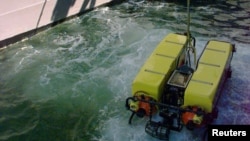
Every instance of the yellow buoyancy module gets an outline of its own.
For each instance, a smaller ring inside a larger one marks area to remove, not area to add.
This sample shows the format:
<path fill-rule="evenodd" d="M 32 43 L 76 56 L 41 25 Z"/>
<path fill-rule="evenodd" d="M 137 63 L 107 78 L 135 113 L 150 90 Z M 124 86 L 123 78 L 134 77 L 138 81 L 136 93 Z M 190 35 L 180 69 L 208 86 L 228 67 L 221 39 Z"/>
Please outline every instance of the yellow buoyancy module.
<path fill-rule="evenodd" d="M 184 106 L 198 106 L 203 108 L 206 112 L 211 113 L 213 109 L 217 93 L 221 83 L 222 83 L 225 72 L 228 67 L 231 60 L 233 49 L 233 45 L 229 43 L 225 42 L 217 41 L 209 41 L 200 58 L 198 63 L 197 70 L 194 72 L 192 77 L 188 85 L 184 95 Z"/>
<path fill-rule="evenodd" d="M 184 52 L 185 46 L 187 42 L 187 38 L 185 35 L 170 33 L 160 42 L 156 48 L 152 53 L 144 64 L 135 78 L 132 84 L 132 92 L 133 96 L 135 96 L 143 94 L 152 98 L 155 100 L 159 101 L 160 96 L 163 90 L 163 84 L 165 83 L 166 79 L 168 79 L 173 70 L 177 67 L 180 62 L 180 58 L 184 57 Z"/>

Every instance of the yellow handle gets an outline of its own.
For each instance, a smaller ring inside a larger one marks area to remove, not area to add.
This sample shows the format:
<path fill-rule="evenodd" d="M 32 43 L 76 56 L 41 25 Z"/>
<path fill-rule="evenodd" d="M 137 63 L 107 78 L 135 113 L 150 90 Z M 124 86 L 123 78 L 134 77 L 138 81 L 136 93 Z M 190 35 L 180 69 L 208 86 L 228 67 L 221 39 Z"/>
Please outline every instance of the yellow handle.
<path fill-rule="evenodd" d="M 136 101 L 137 102 L 131 101 L 129 104 L 130 109 L 133 111 L 137 111 L 139 108 L 139 103 L 140 102 Z"/>

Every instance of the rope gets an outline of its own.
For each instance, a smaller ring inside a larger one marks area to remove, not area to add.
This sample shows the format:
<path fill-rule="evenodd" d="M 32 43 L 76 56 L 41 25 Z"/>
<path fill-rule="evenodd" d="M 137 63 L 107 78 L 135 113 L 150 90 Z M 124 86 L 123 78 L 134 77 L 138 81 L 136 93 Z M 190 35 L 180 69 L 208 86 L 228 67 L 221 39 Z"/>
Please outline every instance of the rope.
<path fill-rule="evenodd" d="M 191 35 L 190 30 L 190 0 L 187 0 L 187 11 L 188 15 L 187 20 L 187 33 L 188 47 L 188 52 L 190 48 L 191 49 L 194 55 L 194 68 L 196 68 L 196 50 L 193 44 L 192 43 Z M 190 61 L 190 55 L 188 55 L 189 59 Z M 189 62 L 190 67 L 191 65 L 189 60 Z"/>

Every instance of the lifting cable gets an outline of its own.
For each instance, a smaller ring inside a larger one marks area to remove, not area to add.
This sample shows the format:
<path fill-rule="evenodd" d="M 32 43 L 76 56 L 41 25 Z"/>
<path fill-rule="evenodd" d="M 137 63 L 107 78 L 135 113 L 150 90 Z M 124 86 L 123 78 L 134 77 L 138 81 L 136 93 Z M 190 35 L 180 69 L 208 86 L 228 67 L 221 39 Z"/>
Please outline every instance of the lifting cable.
<path fill-rule="evenodd" d="M 187 38 L 188 42 L 187 51 L 189 51 L 191 49 L 194 55 L 194 68 L 196 68 L 196 51 L 195 47 L 192 43 L 192 39 L 190 31 L 190 0 L 187 0 L 187 15 L 188 13 L 187 22 Z M 191 66 L 190 61 L 190 56 L 188 52 L 189 65 Z"/>

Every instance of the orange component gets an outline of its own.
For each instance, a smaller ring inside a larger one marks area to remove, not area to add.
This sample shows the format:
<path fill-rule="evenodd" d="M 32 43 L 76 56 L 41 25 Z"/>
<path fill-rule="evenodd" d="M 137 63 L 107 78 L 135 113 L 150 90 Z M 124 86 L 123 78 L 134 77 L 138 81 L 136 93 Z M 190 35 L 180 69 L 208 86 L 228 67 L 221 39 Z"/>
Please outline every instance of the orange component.
<path fill-rule="evenodd" d="M 198 111 L 199 110 L 201 110 L 196 106 L 192 107 L 189 107 L 186 109 L 191 110 L 193 110 L 191 111 L 190 112 L 188 111 L 184 112 L 182 115 L 182 120 L 185 125 L 190 121 L 196 120 L 194 121 L 198 120 L 199 116 L 198 117 L 196 113 L 193 113 Z M 199 120 L 201 120 L 200 118 Z M 195 111 L 193 112 L 192 111 Z"/>
<path fill-rule="evenodd" d="M 195 113 L 191 112 L 186 112 L 182 114 L 182 120 L 185 125 L 190 121 L 192 121 L 195 115 Z"/>
<path fill-rule="evenodd" d="M 150 104 L 145 102 L 140 102 L 139 105 L 139 109 L 141 109 L 145 110 L 146 115 L 149 116 L 150 114 Z"/>
<path fill-rule="evenodd" d="M 139 104 L 139 109 L 143 109 L 144 110 L 146 115 L 148 116 L 156 111 L 156 107 L 152 105 L 151 107 L 150 104 L 147 102 L 140 101 Z M 150 99 L 150 97 L 143 97 L 144 100 L 147 101 L 151 100 Z M 143 98 L 141 97 L 138 98 L 141 99 Z M 151 109 L 151 114 L 150 112 Z"/>

